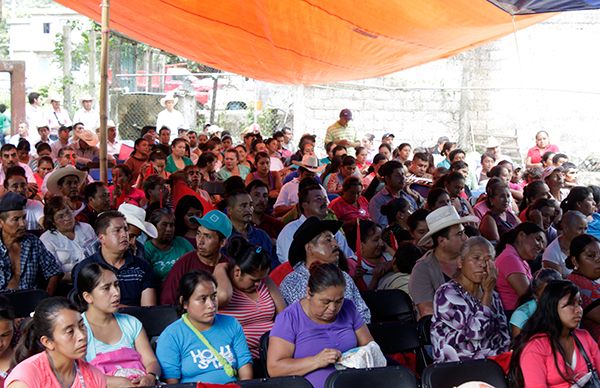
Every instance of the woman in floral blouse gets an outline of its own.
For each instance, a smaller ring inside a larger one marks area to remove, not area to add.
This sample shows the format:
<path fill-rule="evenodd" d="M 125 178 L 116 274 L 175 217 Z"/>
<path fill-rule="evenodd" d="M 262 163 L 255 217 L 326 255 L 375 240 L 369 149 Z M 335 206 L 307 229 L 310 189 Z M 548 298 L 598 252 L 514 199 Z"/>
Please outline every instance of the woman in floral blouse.
<path fill-rule="evenodd" d="M 499 295 L 494 291 L 497 273 L 493 260 L 494 256 L 494 249 L 489 241 L 481 237 L 472 237 L 463 244 L 458 264 L 458 273 L 453 279 L 443 285 L 436 291 L 434 299 L 434 311 L 431 330 L 434 358 L 436 362 L 446 362 L 470 359 L 481 359 L 507 351 L 510 343 L 508 328 Z"/>

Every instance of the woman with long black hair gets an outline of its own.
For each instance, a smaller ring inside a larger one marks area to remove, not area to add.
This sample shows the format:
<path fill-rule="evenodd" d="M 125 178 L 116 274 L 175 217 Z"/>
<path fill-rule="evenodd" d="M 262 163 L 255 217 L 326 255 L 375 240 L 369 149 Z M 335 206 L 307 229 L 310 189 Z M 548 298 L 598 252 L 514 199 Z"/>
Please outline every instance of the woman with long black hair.
<path fill-rule="evenodd" d="M 517 338 L 511 361 L 510 376 L 512 386 L 517 388 L 526 387 L 538 387 L 567 388 L 573 386 L 584 387 L 586 382 L 592 377 L 588 367 L 589 365 L 596 369 L 600 368 L 600 352 L 597 344 L 588 332 L 578 328 L 582 318 L 583 312 L 579 290 L 574 284 L 568 281 L 559 280 L 548 283 L 539 301 L 537 310 L 525 325 L 521 334 Z"/>

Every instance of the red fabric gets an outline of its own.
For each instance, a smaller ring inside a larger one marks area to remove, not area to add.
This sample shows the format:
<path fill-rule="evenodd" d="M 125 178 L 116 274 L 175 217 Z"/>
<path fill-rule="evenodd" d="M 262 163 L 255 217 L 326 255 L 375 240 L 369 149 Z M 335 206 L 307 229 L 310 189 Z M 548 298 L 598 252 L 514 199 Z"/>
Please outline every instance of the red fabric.
<path fill-rule="evenodd" d="M 174 185 L 172 189 L 171 196 L 172 201 L 171 204 L 174 209 L 177 205 L 178 201 L 185 196 L 189 196 L 188 195 L 196 197 L 201 203 L 203 207 L 203 215 L 212 210 L 214 210 L 214 206 L 200 195 L 200 194 L 193 190 L 183 181 L 179 179 Z"/>
<path fill-rule="evenodd" d="M 226 387 L 228 388 L 241 387 L 240 385 L 232 383 L 226 384 L 214 384 L 208 383 L 198 382 L 196 386 L 196 388 L 213 388 Z"/>
<path fill-rule="evenodd" d="M 547 152 L 559 153 L 559 149 L 557 145 L 550 144 L 549 146 L 544 149 L 540 150 L 537 146 L 537 145 L 528 150 L 527 157 L 531 157 L 531 163 L 541 163 L 543 154 Z"/>
<path fill-rule="evenodd" d="M 290 264 L 289 262 L 285 262 L 274 269 L 269 275 L 270 278 L 274 281 L 277 286 L 279 286 L 283 280 L 287 275 L 293 271 L 293 269 Z"/>
<path fill-rule="evenodd" d="M 510 363 L 512 355 L 512 351 L 508 351 L 494 356 L 486 357 L 489 359 L 495 362 L 500 365 L 500 366 L 503 370 L 505 375 L 508 375 L 510 368 Z"/>
<path fill-rule="evenodd" d="M 401 353 L 391 354 L 385 355 L 389 358 L 397 362 L 401 365 L 406 367 L 409 369 L 418 377 L 419 375 L 417 372 L 417 363 L 416 354 L 413 352 L 407 352 L 405 353 Z"/>

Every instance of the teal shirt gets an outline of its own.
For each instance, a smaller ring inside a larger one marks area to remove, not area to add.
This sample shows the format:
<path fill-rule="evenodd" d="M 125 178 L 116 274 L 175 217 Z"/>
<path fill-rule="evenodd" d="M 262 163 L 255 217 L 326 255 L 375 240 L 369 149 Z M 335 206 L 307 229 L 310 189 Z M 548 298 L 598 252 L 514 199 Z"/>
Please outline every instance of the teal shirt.
<path fill-rule="evenodd" d="M 179 170 L 176 165 L 171 155 L 170 154 L 167 158 L 165 167 L 165 171 L 171 174 L 178 171 Z M 191 159 L 184 156 L 183 158 L 185 165 L 185 166 L 192 165 L 193 165 L 193 163 Z"/>
<path fill-rule="evenodd" d="M 4 113 L 3 113 L 1 114 L 0 115 L 0 133 L 3 134 L 8 134 L 6 130 L 10 130 L 11 122 L 10 118 Z"/>
<path fill-rule="evenodd" d="M 175 236 L 171 248 L 165 251 L 159 249 L 149 240 L 144 244 L 145 256 L 152 266 L 154 272 L 158 278 L 162 281 L 164 280 L 176 261 L 182 256 L 187 253 L 194 250 L 194 247 L 184 238 L 179 236 Z"/>
<path fill-rule="evenodd" d="M 537 308 L 537 304 L 536 300 L 532 299 L 517 308 L 513 313 L 510 320 L 510 324 L 520 329 L 522 329 L 527 321 L 533 315 Z"/>
<path fill-rule="evenodd" d="M 231 177 L 232 175 L 230 171 L 223 167 L 218 171 L 216 175 L 218 180 L 224 181 Z M 250 172 L 250 170 L 247 166 L 240 164 L 238 166 L 240 176 L 244 181 L 246 177 Z"/>

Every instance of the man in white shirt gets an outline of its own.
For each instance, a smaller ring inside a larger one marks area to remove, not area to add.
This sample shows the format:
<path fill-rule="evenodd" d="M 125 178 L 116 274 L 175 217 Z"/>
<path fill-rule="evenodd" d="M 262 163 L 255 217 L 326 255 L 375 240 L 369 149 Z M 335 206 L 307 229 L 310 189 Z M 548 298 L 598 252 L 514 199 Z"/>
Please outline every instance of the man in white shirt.
<path fill-rule="evenodd" d="M 35 128 L 43 126 L 48 125 L 48 121 L 45 116 L 45 113 L 42 107 L 42 98 L 39 93 L 33 92 L 28 94 L 28 101 L 29 103 L 26 108 L 26 120 L 29 128 L 35 129 Z"/>
<path fill-rule="evenodd" d="M 314 177 L 322 170 L 324 166 L 319 167 L 319 163 L 317 157 L 313 155 L 305 155 L 302 160 L 302 162 L 294 162 L 294 164 L 298 165 L 298 177 L 293 179 L 282 186 L 275 203 L 273 215 L 276 217 L 282 216 L 290 210 L 298 203 L 299 182 L 305 178 Z"/>
<path fill-rule="evenodd" d="M 61 126 L 71 126 L 72 124 L 69 114 L 66 110 L 61 107 L 61 103 L 62 101 L 60 97 L 55 95 L 55 96 L 50 97 L 51 108 L 47 114 L 49 127 L 50 127 L 51 134 L 57 134 L 58 130 Z"/>
<path fill-rule="evenodd" d="M 37 183 L 35 178 L 32 169 L 26 164 L 18 162 L 18 156 L 16 147 L 12 144 L 5 144 L 0 150 L 0 155 L 2 162 L 0 170 L 0 184 L 4 183 L 6 172 L 8 168 L 16 166 L 21 166 L 25 170 L 25 174 L 27 178 L 28 183 Z"/>
<path fill-rule="evenodd" d="M 158 114 L 156 126 L 157 130 L 159 130 L 163 127 L 169 128 L 172 133 L 176 133 L 179 128 L 183 128 L 185 127 L 183 115 L 178 111 L 173 108 L 177 103 L 178 100 L 171 91 L 165 97 L 161 98 L 160 103 L 165 109 Z"/>
<path fill-rule="evenodd" d="M 20 166 L 14 166 L 7 169 L 6 174 L 6 178 L 3 183 L 4 187 L 7 192 L 13 192 L 21 195 L 27 198 L 28 196 L 28 185 L 25 170 Z M 29 231 L 42 231 L 41 219 L 44 217 L 44 205 L 39 201 L 27 199 L 25 210 L 26 220 L 26 229 Z"/>
<path fill-rule="evenodd" d="M 316 183 L 303 188 L 299 195 L 300 200 L 299 204 L 300 210 L 302 214 L 299 219 L 288 223 L 281 231 L 277 239 L 276 245 L 278 258 L 281 263 L 288 261 L 288 255 L 289 249 L 294 238 L 294 234 L 309 217 L 316 217 L 323 221 L 328 213 L 328 198 L 324 188 Z M 334 236 L 338 244 L 339 248 L 344 254 L 347 259 L 351 258 L 356 259 L 356 256 L 348 244 L 344 235 L 339 230 Z"/>
<path fill-rule="evenodd" d="M 85 129 L 91 130 L 95 130 L 100 127 L 99 118 L 99 114 L 93 107 L 93 98 L 89 95 L 85 94 L 80 99 L 82 106 L 75 114 L 73 117 L 73 122 L 76 123 L 81 122 L 84 126 Z"/>
<path fill-rule="evenodd" d="M 114 121 L 108 119 L 107 126 L 107 154 L 115 157 L 115 159 L 118 158 L 120 151 L 122 143 L 117 139 L 117 130 Z"/>

